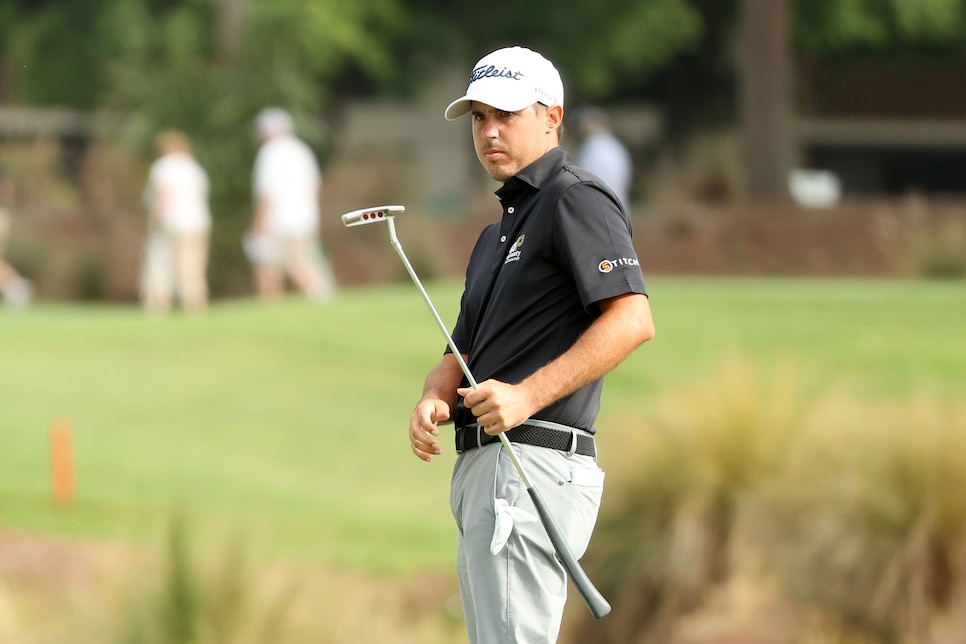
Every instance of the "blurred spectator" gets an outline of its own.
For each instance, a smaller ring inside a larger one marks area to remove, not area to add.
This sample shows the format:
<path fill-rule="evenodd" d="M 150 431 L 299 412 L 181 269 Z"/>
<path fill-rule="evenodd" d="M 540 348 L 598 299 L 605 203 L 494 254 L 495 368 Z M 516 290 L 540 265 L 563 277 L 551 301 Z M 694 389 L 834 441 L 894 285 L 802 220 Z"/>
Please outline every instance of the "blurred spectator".
<path fill-rule="evenodd" d="M 257 292 L 264 299 L 274 299 L 284 294 L 286 274 L 307 297 L 317 301 L 327 301 L 334 296 L 337 286 L 331 269 L 320 244 L 320 219 L 321 175 L 316 159 L 309 146 L 295 136 L 293 122 L 286 110 L 273 107 L 264 109 L 256 116 L 255 129 L 260 145 L 255 161 L 253 176 L 253 193 L 255 209 L 251 230 L 246 234 L 244 242 L 246 254 L 254 267 Z"/>
<path fill-rule="evenodd" d="M 4 305 L 14 307 L 22 307 L 28 305 L 32 298 L 32 283 L 22 276 L 4 259 L 4 255 L 12 223 L 12 208 L 14 196 L 14 184 L 0 171 L 0 291 Z"/>
<path fill-rule="evenodd" d="M 182 131 L 166 130 L 157 135 L 156 144 L 159 157 L 151 166 L 145 194 L 149 211 L 148 230 L 141 284 L 141 296 L 144 309 L 151 313 L 168 313 L 176 296 L 184 311 L 191 313 L 203 311 L 208 304 L 207 267 L 211 217 L 209 206 L 209 181 L 206 173 L 193 157 L 189 139 Z"/>
<path fill-rule="evenodd" d="M 620 140 L 611 132 L 606 114 L 598 107 L 585 107 L 576 111 L 575 120 L 578 135 L 581 141 L 576 160 L 577 165 L 595 174 L 614 191 L 626 209 L 630 205 L 629 196 L 633 171 L 633 165 L 630 153 Z"/>

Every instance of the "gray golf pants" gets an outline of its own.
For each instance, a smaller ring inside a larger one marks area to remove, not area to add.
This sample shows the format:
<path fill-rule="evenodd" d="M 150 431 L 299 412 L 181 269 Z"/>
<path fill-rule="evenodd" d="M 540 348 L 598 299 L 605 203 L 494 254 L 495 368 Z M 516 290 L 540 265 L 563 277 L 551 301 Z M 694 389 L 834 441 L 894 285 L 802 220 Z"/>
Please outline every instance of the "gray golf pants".
<path fill-rule="evenodd" d="M 568 581 L 565 569 L 555 557 L 554 549 L 529 495 L 502 444 L 497 442 L 462 453 L 455 463 L 451 491 L 451 508 L 458 527 L 457 550 L 457 572 L 466 624 L 470 644 L 553 644 L 558 636 L 566 599 Z M 587 548 L 597 517 L 603 489 L 603 472 L 597 465 L 595 458 L 535 446 L 514 444 L 514 449 L 528 478 L 543 499 L 576 557 L 581 557 Z M 512 524 L 506 544 L 495 553 L 494 535 L 500 522 L 504 535 L 512 518 Z"/>

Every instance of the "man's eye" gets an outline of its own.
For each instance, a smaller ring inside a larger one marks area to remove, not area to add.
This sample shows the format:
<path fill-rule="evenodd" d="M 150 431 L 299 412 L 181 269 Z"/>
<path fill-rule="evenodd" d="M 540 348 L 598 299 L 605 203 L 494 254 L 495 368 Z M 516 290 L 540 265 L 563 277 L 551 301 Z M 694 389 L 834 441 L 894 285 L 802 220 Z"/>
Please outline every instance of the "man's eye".
<path fill-rule="evenodd" d="M 515 115 L 515 112 L 507 111 L 500 111 L 500 116 L 505 119 L 509 118 Z"/>

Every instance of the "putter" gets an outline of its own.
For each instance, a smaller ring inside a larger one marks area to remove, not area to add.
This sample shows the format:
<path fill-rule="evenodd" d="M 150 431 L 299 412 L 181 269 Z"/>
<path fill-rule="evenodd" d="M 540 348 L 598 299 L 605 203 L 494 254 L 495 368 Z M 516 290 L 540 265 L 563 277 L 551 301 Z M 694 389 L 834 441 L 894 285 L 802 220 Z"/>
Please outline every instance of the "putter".
<path fill-rule="evenodd" d="M 590 580 L 567 544 L 558 526 L 538 491 L 531 483 L 505 434 L 501 432 L 498 436 L 530 496 L 562 564 L 595 618 L 599 619 L 611 612 L 611 606 Z M 479 386 L 412 266 L 399 241 L 395 230 L 394 217 L 406 211 L 403 205 L 390 205 L 357 210 L 341 215 L 343 226 L 350 227 L 384 222 L 388 224 L 391 243 L 434 317 L 462 371 L 473 389 L 479 389 Z"/>

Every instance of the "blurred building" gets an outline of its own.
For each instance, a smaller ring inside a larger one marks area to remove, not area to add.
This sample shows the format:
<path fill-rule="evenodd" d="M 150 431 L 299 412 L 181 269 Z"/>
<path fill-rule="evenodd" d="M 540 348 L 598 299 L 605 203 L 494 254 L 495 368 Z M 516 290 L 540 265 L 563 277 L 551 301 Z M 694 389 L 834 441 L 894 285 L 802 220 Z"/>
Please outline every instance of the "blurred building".
<path fill-rule="evenodd" d="M 911 192 L 942 194 L 966 192 L 962 169 L 966 160 L 966 73 L 959 59 L 897 49 L 890 55 L 865 53 L 814 60 L 796 50 L 792 42 L 791 3 L 768 0 L 743 0 L 738 24 L 737 53 L 737 121 L 742 143 L 742 164 L 750 192 L 758 197 L 786 194 L 788 182 L 795 170 L 820 171 L 834 176 L 844 195 L 896 195 Z"/>
<path fill-rule="evenodd" d="M 881 59 L 843 64 L 799 65 L 796 132 L 799 155 L 808 165 L 834 172 L 840 179 L 847 194 L 901 194 L 914 190 L 930 193 L 962 193 L 966 188 L 966 68 L 933 60 L 915 64 Z"/>

